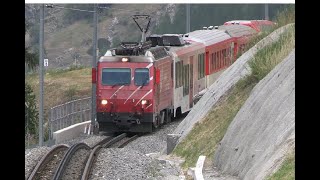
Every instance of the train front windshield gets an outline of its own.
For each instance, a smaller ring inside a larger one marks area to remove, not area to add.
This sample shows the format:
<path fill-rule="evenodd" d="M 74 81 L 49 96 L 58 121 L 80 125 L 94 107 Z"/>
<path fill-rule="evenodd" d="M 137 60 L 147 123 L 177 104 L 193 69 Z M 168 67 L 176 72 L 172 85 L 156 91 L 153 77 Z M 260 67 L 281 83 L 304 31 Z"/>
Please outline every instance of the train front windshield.
<path fill-rule="evenodd" d="M 131 69 L 129 68 L 103 68 L 102 71 L 102 84 L 105 85 L 126 85 L 130 84 L 131 80 Z"/>
<path fill-rule="evenodd" d="M 144 86 L 149 84 L 149 69 L 147 68 L 136 68 L 135 71 L 134 78 L 134 82 L 136 86 Z"/>

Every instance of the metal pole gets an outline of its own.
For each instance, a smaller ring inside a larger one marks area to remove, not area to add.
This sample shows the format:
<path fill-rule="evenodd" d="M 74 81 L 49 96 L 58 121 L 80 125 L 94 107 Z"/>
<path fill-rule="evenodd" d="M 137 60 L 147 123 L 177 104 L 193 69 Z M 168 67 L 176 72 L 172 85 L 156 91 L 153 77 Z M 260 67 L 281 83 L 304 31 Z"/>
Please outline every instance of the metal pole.
<path fill-rule="evenodd" d="M 190 32 L 190 4 L 186 4 L 186 33 Z"/>
<path fill-rule="evenodd" d="M 93 55 L 92 68 L 96 69 L 97 47 L 96 48 L 97 42 L 97 8 L 97 4 L 94 4 L 94 24 L 93 41 Z M 93 132 L 95 132 L 94 129 L 96 113 L 96 95 L 95 97 L 96 89 L 96 83 L 94 82 L 92 82 L 92 102 L 91 109 L 92 107 L 91 114 L 91 124 L 92 128 L 91 128 Z"/>
<path fill-rule="evenodd" d="M 269 20 L 268 6 L 268 4 L 265 4 L 265 20 Z"/>
<path fill-rule="evenodd" d="M 40 96 L 39 109 L 40 107 L 39 114 L 39 146 L 42 146 L 43 144 L 43 78 L 43 59 L 44 61 L 43 54 L 43 47 L 44 29 L 44 4 L 42 4 L 40 8 L 40 25 L 39 49 L 39 73 L 40 91 Z"/>

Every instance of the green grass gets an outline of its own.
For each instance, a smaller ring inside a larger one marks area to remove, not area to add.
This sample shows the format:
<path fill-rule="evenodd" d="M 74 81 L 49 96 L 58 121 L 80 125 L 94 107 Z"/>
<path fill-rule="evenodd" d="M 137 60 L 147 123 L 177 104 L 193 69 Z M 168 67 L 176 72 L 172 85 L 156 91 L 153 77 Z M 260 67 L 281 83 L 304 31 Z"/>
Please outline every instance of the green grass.
<path fill-rule="evenodd" d="M 249 64 L 252 70 L 252 77 L 255 78 L 255 82 L 260 80 L 268 74 L 276 65 L 282 61 L 295 46 L 295 27 L 293 24 L 286 32 L 280 35 L 279 40 L 267 46 L 259 51 L 258 51 L 253 60 L 249 62 Z"/>
<path fill-rule="evenodd" d="M 279 170 L 272 175 L 267 178 L 267 180 L 294 180 L 295 178 L 295 153 L 293 152 L 288 154 L 285 160 L 282 164 Z"/>
<path fill-rule="evenodd" d="M 290 53 L 295 46 L 295 30 L 293 26 L 283 33 L 277 41 L 269 45 L 258 51 L 254 58 L 249 62 L 252 72 L 251 74 L 238 81 L 234 87 L 227 93 L 219 101 L 211 110 L 204 119 L 198 122 L 187 136 L 181 143 L 177 145 L 172 154 L 185 158 L 185 162 L 181 165 L 185 168 L 194 167 L 199 156 L 204 155 L 208 157 L 209 161 L 212 160 L 215 151 L 218 143 L 221 141 L 231 122 L 241 107 L 248 98 L 253 87 Z"/>
<path fill-rule="evenodd" d="M 200 123 L 196 123 L 195 127 L 192 130 L 182 142 L 174 149 L 173 153 L 177 155 L 185 158 L 185 162 L 181 165 L 185 168 L 195 166 L 197 160 L 200 155 L 204 155 L 208 158 L 212 158 L 214 154 L 217 145 L 222 139 L 229 125 L 236 114 L 244 103 L 253 87 L 255 86 L 252 84 L 248 85 L 242 81 L 239 83 L 230 91 L 229 95 L 220 99 L 218 105 L 213 108 L 209 113 Z"/>
<path fill-rule="evenodd" d="M 283 26 L 287 24 L 294 23 L 295 21 L 295 4 L 290 4 L 289 6 L 282 11 L 279 12 L 276 17 L 273 21 L 278 23 L 277 24 L 276 28 Z"/>
<path fill-rule="evenodd" d="M 59 104 L 68 101 L 72 95 L 71 99 L 78 98 L 85 96 L 89 96 L 91 93 L 91 68 L 84 68 L 80 67 L 82 68 L 78 68 L 71 70 L 49 70 L 45 72 L 44 79 L 44 107 L 49 108 Z M 26 75 L 26 82 L 30 83 L 36 97 L 37 103 L 39 98 L 39 75 L 37 74 Z"/>

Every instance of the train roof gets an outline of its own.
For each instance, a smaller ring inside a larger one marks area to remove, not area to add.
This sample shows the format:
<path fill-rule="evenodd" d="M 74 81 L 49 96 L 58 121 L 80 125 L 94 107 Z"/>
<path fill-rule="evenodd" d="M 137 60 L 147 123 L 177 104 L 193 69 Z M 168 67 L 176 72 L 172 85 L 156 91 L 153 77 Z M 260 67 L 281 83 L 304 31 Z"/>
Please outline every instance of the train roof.
<path fill-rule="evenodd" d="M 229 39 L 231 36 L 225 32 L 220 30 L 212 29 L 214 30 L 198 30 L 188 33 L 188 37 L 185 37 L 187 41 L 188 40 L 199 42 L 204 44 L 207 45 L 215 44 L 216 43 Z"/>
<path fill-rule="evenodd" d="M 228 21 L 224 23 L 224 25 L 235 24 L 240 24 L 241 23 L 242 24 L 251 23 L 251 20 L 230 20 L 232 21 Z"/>
<path fill-rule="evenodd" d="M 232 21 L 228 21 L 223 24 L 226 25 L 244 25 L 249 26 L 257 30 L 258 31 L 260 31 L 262 27 L 263 29 L 265 25 L 266 26 L 270 26 L 275 24 L 274 22 L 267 20 L 230 20 Z"/>
<path fill-rule="evenodd" d="M 147 48 L 143 54 L 136 54 L 136 55 L 121 53 L 123 54 L 116 54 L 116 49 L 112 49 L 108 50 L 107 51 L 104 56 L 100 57 L 99 62 L 121 62 L 122 60 L 122 58 L 127 58 L 131 59 L 128 61 L 133 62 L 153 62 L 158 60 L 169 56 L 169 54 L 167 51 L 167 47 L 163 46 L 159 46 L 155 47 L 152 47 L 148 49 Z"/>
<path fill-rule="evenodd" d="M 197 50 L 202 48 L 205 46 L 201 43 L 192 41 L 188 41 L 184 44 L 186 45 L 180 46 L 170 46 L 169 48 L 169 52 L 181 52 L 182 49 L 185 53 L 186 52 Z"/>
<path fill-rule="evenodd" d="M 227 31 L 227 32 L 230 36 L 234 37 L 249 36 L 257 33 L 258 32 L 254 29 L 248 26 L 242 25 L 222 25 L 218 27 L 219 30 L 223 30 Z"/>

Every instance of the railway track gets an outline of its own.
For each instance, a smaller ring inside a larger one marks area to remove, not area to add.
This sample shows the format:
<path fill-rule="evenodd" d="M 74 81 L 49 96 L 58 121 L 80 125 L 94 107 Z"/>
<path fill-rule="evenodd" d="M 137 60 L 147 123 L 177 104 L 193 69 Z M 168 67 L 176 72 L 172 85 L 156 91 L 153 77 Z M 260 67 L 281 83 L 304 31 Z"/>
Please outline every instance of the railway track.
<path fill-rule="evenodd" d="M 27 180 L 44 179 L 52 179 L 56 180 L 65 179 L 80 179 L 85 180 L 89 179 L 91 170 L 98 153 L 101 148 L 122 148 L 130 142 L 137 138 L 138 134 L 130 137 L 125 133 L 124 133 L 114 137 L 108 137 L 95 144 L 93 147 L 90 147 L 84 143 L 77 143 L 70 147 L 66 145 L 59 145 L 54 148 L 45 155 L 42 158 L 36 166 Z"/>
<path fill-rule="evenodd" d="M 120 135 L 111 140 L 104 144 L 103 145 L 99 144 L 96 145 L 91 152 L 88 160 L 85 166 L 81 180 L 88 180 L 90 176 L 91 170 L 95 160 L 98 155 L 99 151 L 102 147 L 104 147 L 108 148 L 112 146 L 119 148 L 122 148 L 130 142 L 137 138 L 138 136 L 139 135 L 135 135 L 131 137 L 127 137 L 127 135 L 128 134 L 124 133 Z"/>
<path fill-rule="evenodd" d="M 35 167 L 29 177 L 28 180 L 33 180 L 37 179 L 50 180 L 53 178 L 54 173 L 65 153 L 68 150 L 69 146 L 67 145 L 61 144 L 63 145 L 58 145 L 50 150 L 47 154 L 44 155 Z"/>

